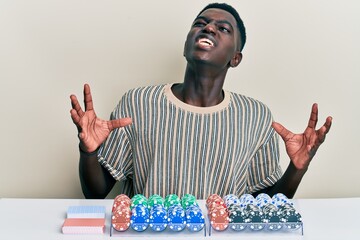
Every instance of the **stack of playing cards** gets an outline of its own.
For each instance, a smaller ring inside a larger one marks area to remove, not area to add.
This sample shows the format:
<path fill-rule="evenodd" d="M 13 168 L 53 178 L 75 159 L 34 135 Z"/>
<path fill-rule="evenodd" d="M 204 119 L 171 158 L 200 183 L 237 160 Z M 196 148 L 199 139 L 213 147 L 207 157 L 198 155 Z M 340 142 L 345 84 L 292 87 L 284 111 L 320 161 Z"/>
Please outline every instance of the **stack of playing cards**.
<path fill-rule="evenodd" d="M 62 232 L 65 234 L 103 234 L 105 230 L 105 211 L 106 211 L 104 206 L 69 206 L 67 213 L 67 217 L 64 222 L 62 228 Z"/>

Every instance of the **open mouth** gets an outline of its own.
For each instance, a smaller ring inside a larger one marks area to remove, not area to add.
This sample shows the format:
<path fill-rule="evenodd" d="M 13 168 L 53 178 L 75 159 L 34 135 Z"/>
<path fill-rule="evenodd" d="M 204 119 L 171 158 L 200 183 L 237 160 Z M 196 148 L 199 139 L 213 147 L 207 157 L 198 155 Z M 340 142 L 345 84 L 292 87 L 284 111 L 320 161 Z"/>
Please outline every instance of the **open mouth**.
<path fill-rule="evenodd" d="M 214 42 L 212 41 L 207 38 L 201 38 L 197 41 L 199 45 L 206 47 L 212 47 L 214 46 Z"/>

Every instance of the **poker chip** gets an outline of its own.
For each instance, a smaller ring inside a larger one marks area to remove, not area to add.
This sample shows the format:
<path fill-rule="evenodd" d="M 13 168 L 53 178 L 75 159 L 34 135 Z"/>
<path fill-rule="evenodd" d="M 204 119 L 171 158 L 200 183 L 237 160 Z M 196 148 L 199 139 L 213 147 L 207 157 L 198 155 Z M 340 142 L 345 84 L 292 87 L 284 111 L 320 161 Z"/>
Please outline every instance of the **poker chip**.
<path fill-rule="evenodd" d="M 116 196 L 113 203 L 112 209 L 111 224 L 114 229 L 118 231 L 125 231 L 129 228 L 130 224 L 130 218 L 131 214 L 130 207 L 131 202 L 130 198 L 126 195 L 125 194 L 121 194 L 117 196 Z"/>
<path fill-rule="evenodd" d="M 301 227 L 302 225 L 302 218 L 300 214 L 300 213 L 297 212 L 293 205 L 289 204 L 290 203 L 285 203 L 279 207 L 279 211 L 281 214 L 283 218 L 283 222 L 285 222 L 285 226 L 289 229 L 297 229 Z"/>
<path fill-rule="evenodd" d="M 244 208 L 248 205 L 252 205 L 256 203 L 256 199 L 250 194 L 244 194 L 240 196 L 239 201 L 241 207 Z"/>
<path fill-rule="evenodd" d="M 115 198 L 113 206 L 112 227 L 118 231 L 126 231 L 129 227 L 138 232 L 142 232 L 148 229 L 157 232 L 163 231 L 167 228 L 176 232 L 184 230 L 186 228 L 191 232 L 196 232 L 202 230 L 205 225 L 205 219 L 195 197 L 190 194 L 185 194 L 181 199 L 175 194 L 170 194 L 163 198 L 159 195 L 155 194 L 147 198 L 141 194 L 137 194 L 130 199 L 125 195 L 120 195 Z"/>
<path fill-rule="evenodd" d="M 262 230 L 265 226 L 266 221 L 263 213 L 260 208 L 256 205 L 252 204 L 247 204 L 245 208 L 243 209 L 247 217 L 247 220 L 249 224 L 249 228 L 252 230 Z"/>
<path fill-rule="evenodd" d="M 209 206 L 216 204 L 220 204 L 219 205 L 224 203 L 224 201 L 220 196 L 216 194 L 213 194 L 209 196 L 206 200 L 206 207 L 209 208 Z"/>
<path fill-rule="evenodd" d="M 131 209 L 133 208 L 137 205 L 142 205 L 147 207 L 148 205 L 148 200 L 144 195 L 140 194 L 138 194 L 134 195 L 131 199 L 131 203 L 130 207 Z"/>
<path fill-rule="evenodd" d="M 117 195 L 114 200 L 114 202 L 118 201 L 119 200 L 123 200 L 127 202 L 130 202 L 131 200 L 128 196 L 124 194 L 119 194 L 121 195 Z"/>
<path fill-rule="evenodd" d="M 232 194 L 229 194 L 225 196 L 224 197 L 223 199 L 225 204 L 228 208 L 231 205 L 240 205 L 240 201 L 238 197 L 236 195 Z"/>
<path fill-rule="evenodd" d="M 154 204 L 150 211 L 149 221 L 149 225 L 152 230 L 158 232 L 165 230 L 168 224 L 167 216 L 167 212 L 163 205 L 159 204 L 156 204 L 155 206 Z"/>
<path fill-rule="evenodd" d="M 112 212 L 113 212 L 120 206 L 126 207 L 130 208 L 131 202 L 131 201 L 126 195 L 124 196 L 122 195 L 123 196 L 118 195 L 120 196 L 117 196 L 114 200 L 112 208 Z"/>
<path fill-rule="evenodd" d="M 189 231 L 193 232 L 197 232 L 203 229 L 205 225 L 205 218 L 199 206 L 195 205 L 192 205 L 188 207 L 185 212 L 186 216 L 186 226 Z"/>
<path fill-rule="evenodd" d="M 113 228 L 118 231 L 125 231 L 129 228 L 130 224 L 131 211 L 129 207 L 130 206 L 120 205 L 112 212 L 111 223 Z"/>
<path fill-rule="evenodd" d="M 183 208 L 180 204 L 176 205 L 173 205 L 168 211 L 168 226 L 171 230 L 176 231 L 182 231 L 186 226 L 186 219 L 185 212 Z"/>
<path fill-rule="evenodd" d="M 257 195 L 255 199 L 256 205 L 260 207 L 261 208 L 266 205 L 270 203 L 272 204 L 273 200 L 272 199 L 269 195 L 264 193 L 259 193 L 261 194 Z"/>
<path fill-rule="evenodd" d="M 206 200 L 206 206 L 208 210 L 208 214 L 210 221 L 211 227 L 216 230 L 219 231 L 223 231 L 228 228 L 229 222 L 228 210 L 224 200 L 220 196 L 216 194 L 211 194 Z"/>
<path fill-rule="evenodd" d="M 219 206 L 222 206 L 223 208 L 227 208 L 227 207 L 224 201 L 219 195 L 213 194 L 208 197 L 206 201 L 206 206 L 208 210 L 209 214 L 213 211 L 213 209 Z"/>
<path fill-rule="evenodd" d="M 150 214 L 148 209 L 147 206 L 139 204 L 135 206 L 134 206 L 131 211 L 130 224 L 131 228 L 135 230 L 136 231 L 140 232 L 144 231 L 148 228 L 149 224 L 149 220 Z"/>
<path fill-rule="evenodd" d="M 164 197 L 163 199 L 160 195 L 156 194 L 153 194 L 155 195 L 151 195 L 148 200 L 148 206 L 149 208 L 153 208 L 156 205 L 160 205 L 164 206 L 164 200 L 165 202 Z"/>
<path fill-rule="evenodd" d="M 193 205 L 198 205 L 196 199 L 196 197 L 194 195 L 190 194 L 185 194 L 181 199 L 181 204 L 184 209 L 186 209 L 188 206 Z"/>
<path fill-rule="evenodd" d="M 292 205 L 294 204 L 286 197 L 287 196 L 281 193 L 276 193 L 278 194 L 273 195 L 272 199 L 272 203 L 277 207 L 279 207 L 285 204 L 289 204 Z"/>
<path fill-rule="evenodd" d="M 210 219 L 210 223 L 213 228 L 214 229 L 218 231 L 222 231 L 226 230 L 229 225 L 229 219 L 228 212 L 227 208 L 222 205 L 216 205 L 216 206 L 212 208 L 210 213 L 209 214 Z"/>
<path fill-rule="evenodd" d="M 170 194 L 165 197 L 164 205 L 167 210 L 170 206 L 177 205 L 181 203 L 181 201 L 179 197 L 175 194 Z"/>
<path fill-rule="evenodd" d="M 246 229 L 248 220 L 246 213 L 244 212 L 240 206 L 241 205 L 233 204 L 228 207 L 229 219 L 230 227 L 232 230 L 239 231 Z"/>
<path fill-rule="evenodd" d="M 186 228 L 190 232 L 198 232 L 205 228 L 205 217 L 194 195 L 190 194 L 183 195 L 181 199 L 175 194 L 169 194 L 164 198 L 156 194 L 152 195 L 148 198 L 141 194 L 137 194 L 131 198 L 123 194 L 121 194 L 115 197 L 112 208 L 111 225 L 112 229 L 121 232 L 125 231 L 130 228 L 138 232 L 142 232 L 148 229 L 155 232 L 160 232 L 166 229 L 176 232 L 182 231 Z M 229 228 L 235 231 L 241 231 L 247 229 L 258 231 L 265 228 L 271 231 L 277 231 L 284 228 L 295 230 L 303 226 L 301 216 L 296 210 L 292 202 L 283 194 L 279 193 L 271 197 L 264 193 L 260 193 L 255 198 L 250 194 L 244 194 L 238 197 L 234 194 L 228 194 L 223 197 L 216 194 L 212 194 L 206 199 L 205 203 L 211 228 L 217 231 L 224 231 Z"/>
<path fill-rule="evenodd" d="M 267 204 L 262 207 L 262 209 L 267 225 L 268 229 L 274 231 L 280 230 L 281 229 L 283 225 L 282 224 L 284 217 L 283 219 L 282 214 L 279 210 L 274 204 L 270 203 Z"/>

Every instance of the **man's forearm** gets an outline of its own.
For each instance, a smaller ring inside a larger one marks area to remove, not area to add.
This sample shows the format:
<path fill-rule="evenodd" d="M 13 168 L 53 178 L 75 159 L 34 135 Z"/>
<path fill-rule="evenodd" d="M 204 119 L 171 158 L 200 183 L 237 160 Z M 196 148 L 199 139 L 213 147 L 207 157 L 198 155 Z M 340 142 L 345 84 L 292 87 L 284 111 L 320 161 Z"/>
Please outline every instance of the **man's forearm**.
<path fill-rule="evenodd" d="M 95 153 L 90 154 L 80 151 L 79 173 L 82 190 L 85 198 L 105 198 L 111 190 L 115 183 L 115 179 L 111 176 L 109 172 L 100 165 L 97 159 L 97 154 Z"/>
<path fill-rule="evenodd" d="M 255 193 L 253 194 L 256 195 L 260 193 L 266 193 L 271 196 L 277 193 L 281 193 L 285 194 L 288 198 L 293 198 L 300 183 L 303 177 L 307 170 L 300 170 L 296 169 L 294 165 L 290 162 L 290 163 L 284 174 L 281 179 L 277 182 L 271 187 L 265 189 Z"/>

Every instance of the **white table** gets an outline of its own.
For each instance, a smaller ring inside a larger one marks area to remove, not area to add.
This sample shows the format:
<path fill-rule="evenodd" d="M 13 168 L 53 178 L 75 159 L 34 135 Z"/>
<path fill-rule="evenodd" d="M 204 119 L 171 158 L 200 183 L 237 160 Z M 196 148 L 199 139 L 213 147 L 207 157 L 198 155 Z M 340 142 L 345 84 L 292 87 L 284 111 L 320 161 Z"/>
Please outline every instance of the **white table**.
<path fill-rule="evenodd" d="M 109 200 L 60 199 L 32 199 L 4 198 L 0 200 L 0 239 L 35 239 L 39 240 L 43 239 L 50 240 L 54 239 L 59 240 L 64 239 L 68 240 L 77 239 L 125 239 L 122 237 L 110 237 L 110 214 L 113 201 Z M 204 237 L 198 234 L 190 238 L 189 235 L 183 234 L 172 235 L 170 234 L 140 234 L 134 235 L 133 239 L 175 239 L 179 240 L 186 239 L 224 239 L 228 240 L 235 239 L 310 239 L 333 239 L 339 240 L 360 239 L 360 221 L 358 218 L 360 215 L 360 198 L 339 198 L 335 199 L 299 199 L 293 200 L 296 208 L 302 216 L 304 235 L 300 231 L 288 232 L 273 232 L 265 231 L 253 232 L 249 231 L 241 232 L 235 232 L 231 230 L 223 232 L 216 232 L 209 236 Z M 105 234 L 99 235 L 65 235 L 61 233 L 61 227 L 66 217 L 67 208 L 73 205 L 101 205 L 106 207 L 106 229 Z M 201 200 L 199 202 L 202 206 L 205 202 Z"/>

